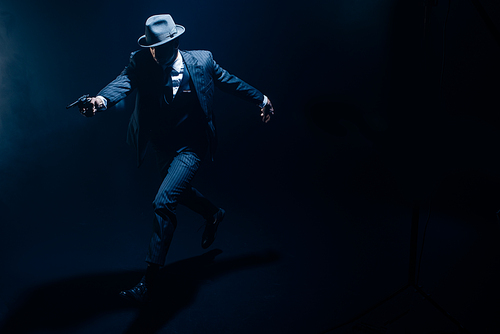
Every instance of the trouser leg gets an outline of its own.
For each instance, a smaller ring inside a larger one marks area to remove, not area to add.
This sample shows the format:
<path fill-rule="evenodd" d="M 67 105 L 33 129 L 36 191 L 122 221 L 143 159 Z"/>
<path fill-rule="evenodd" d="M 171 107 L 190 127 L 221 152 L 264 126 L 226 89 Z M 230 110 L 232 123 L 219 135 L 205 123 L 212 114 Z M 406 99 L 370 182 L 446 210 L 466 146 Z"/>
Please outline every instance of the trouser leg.
<path fill-rule="evenodd" d="M 150 242 L 149 249 L 145 262 L 157 264 L 163 266 L 165 262 L 166 257 L 177 223 L 175 212 L 181 196 L 185 191 L 192 192 L 190 183 L 199 167 L 200 159 L 196 153 L 190 152 L 179 152 L 173 159 L 164 178 L 153 203 L 154 209 L 154 219 L 153 234 Z M 192 195 L 187 195 L 189 199 Z"/>
<path fill-rule="evenodd" d="M 179 203 L 185 206 L 191 210 L 199 214 L 207 220 L 212 220 L 214 215 L 218 212 L 219 208 L 216 206 L 205 197 L 196 189 L 194 187 L 190 186 L 183 192 L 179 198 Z"/>

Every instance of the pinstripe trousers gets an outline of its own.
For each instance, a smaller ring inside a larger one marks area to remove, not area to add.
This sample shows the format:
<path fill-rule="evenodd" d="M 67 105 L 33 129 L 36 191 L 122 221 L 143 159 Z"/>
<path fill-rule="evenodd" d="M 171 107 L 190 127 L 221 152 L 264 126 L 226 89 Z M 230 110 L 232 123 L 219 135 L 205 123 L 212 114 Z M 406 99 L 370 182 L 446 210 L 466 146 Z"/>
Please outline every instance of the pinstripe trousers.
<path fill-rule="evenodd" d="M 181 204 L 201 215 L 209 221 L 219 209 L 214 205 L 197 190 L 191 186 L 191 182 L 199 167 L 201 162 L 200 156 L 195 150 L 183 149 L 172 156 L 162 151 L 156 151 L 163 178 L 163 180 L 153 203 L 154 211 L 154 216 L 153 233 L 146 258 L 146 262 L 156 264 L 162 266 L 165 264 L 166 256 L 172 240 L 174 232 L 177 226 L 176 210 L 177 204 Z"/>

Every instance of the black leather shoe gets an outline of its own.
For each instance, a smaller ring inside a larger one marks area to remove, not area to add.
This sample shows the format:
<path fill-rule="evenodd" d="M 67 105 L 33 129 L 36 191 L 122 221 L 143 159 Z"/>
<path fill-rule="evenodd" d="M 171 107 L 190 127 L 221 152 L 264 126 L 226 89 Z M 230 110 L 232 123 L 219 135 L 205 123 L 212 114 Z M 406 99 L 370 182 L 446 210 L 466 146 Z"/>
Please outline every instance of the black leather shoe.
<path fill-rule="evenodd" d="M 213 221 L 206 221 L 205 229 L 202 236 L 202 248 L 205 249 L 209 247 L 213 242 L 215 239 L 218 226 L 222 220 L 223 220 L 225 215 L 225 211 L 221 207 L 218 212 L 213 216 Z"/>
<path fill-rule="evenodd" d="M 128 290 L 121 291 L 119 294 L 121 297 L 129 301 L 141 303 L 145 302 L 148 298 L 148 285 L 146 282 L 145 275 L 138 284 L 132 288 Z"/>

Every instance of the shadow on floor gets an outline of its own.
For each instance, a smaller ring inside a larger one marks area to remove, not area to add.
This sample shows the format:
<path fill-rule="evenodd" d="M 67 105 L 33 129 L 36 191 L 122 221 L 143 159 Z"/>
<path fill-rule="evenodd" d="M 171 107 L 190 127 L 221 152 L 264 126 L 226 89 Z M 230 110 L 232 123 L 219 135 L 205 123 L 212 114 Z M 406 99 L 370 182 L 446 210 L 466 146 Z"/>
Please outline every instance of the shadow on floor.
<path fill-rule="evenodd" d="M 123 301 L 118 294 L 121 290 L 129 288 L 136 284 L 142 276 L 144 272 L 125 272 L 79 277 L 39 286 L 25 293 L 18 301 L 11 312 L 0 327 L 0 333 L 28 333 L 41 330 L 58 330 L 74 327 L 101 315 L 138 307 L 139 311 L 125 333 L 155 333 L 165 325 L 180 311 L 192 304 L 202 284 L 208 280 L 216 278 L 228 273 L 274 262 L 279 260 L 278 254 L 272 251 L 215 261 L 215 257 L 223 252 L 215 249 L 198 256 L 176 262 L 168 265 L 162 269 L 161 276 L 162 284 L 155 297 L 147 304 L 140 306 Z"/>

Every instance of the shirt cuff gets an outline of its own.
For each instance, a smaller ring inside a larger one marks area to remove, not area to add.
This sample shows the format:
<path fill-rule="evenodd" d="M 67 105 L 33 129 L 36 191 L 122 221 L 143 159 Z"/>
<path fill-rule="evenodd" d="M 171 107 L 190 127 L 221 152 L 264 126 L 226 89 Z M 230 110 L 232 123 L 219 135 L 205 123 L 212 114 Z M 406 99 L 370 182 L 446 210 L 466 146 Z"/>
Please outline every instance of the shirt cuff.
<path fill-rule="evenodd" d="M 101 100 L 102 104 L 99 108 L 98 106 L 98 110 L 103 111 L 107 109 L 107 101 L 108 103 L 107 99 L 102 96 L 96 96 L 96 98 Z"/>
<path fill-rule="evenodd" d="M 264 108 L 265 106 L 266 104 L 267 106 L 268 99 L 266 95 L 264 95 L 264 97 L 263 101 L 259 106 L 260 108 Z"/>

